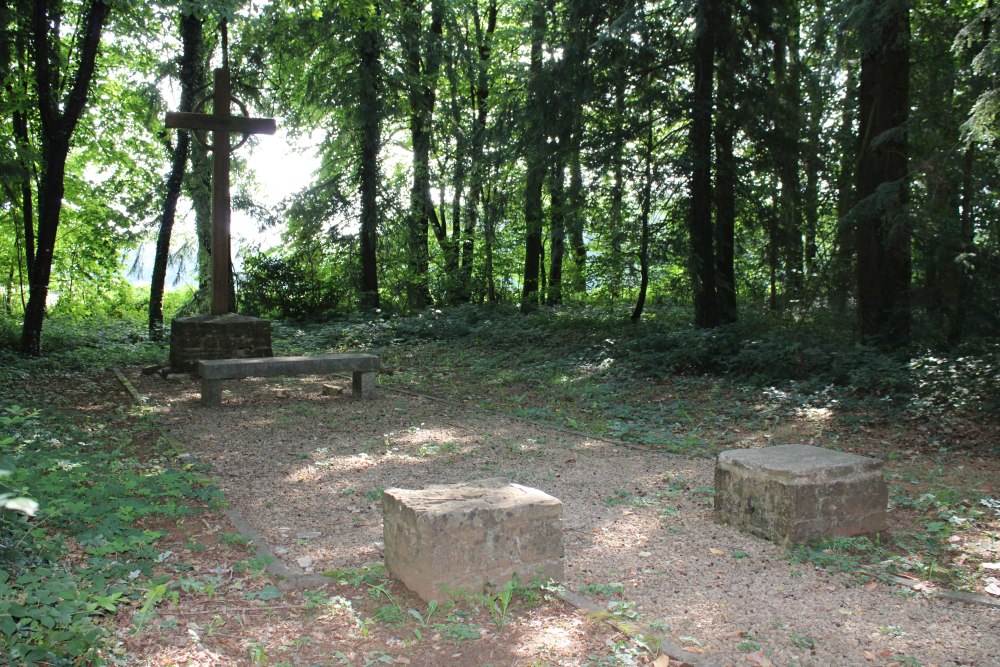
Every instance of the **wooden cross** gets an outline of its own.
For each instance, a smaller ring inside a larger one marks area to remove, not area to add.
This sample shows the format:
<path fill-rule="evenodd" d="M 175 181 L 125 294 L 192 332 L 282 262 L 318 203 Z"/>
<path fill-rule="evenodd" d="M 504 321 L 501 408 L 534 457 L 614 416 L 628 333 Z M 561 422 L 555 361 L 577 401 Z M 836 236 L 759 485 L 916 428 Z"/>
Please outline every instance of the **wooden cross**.
<path fill-rule="evenodd" d="M 211 311 L 212 315 L 223 315 L 233 310 L 229 295 L 230 267 L 230 227 L 231 211 L 230 188 L 230 158 L 232 149 L 229 135 L 233 133 L 252 134 L 275 134 L 277 125 L 273 119 L 231 115 L 231 84 L 228 69 L 220 68 L 214 70 L 213 113 L 168 112 L 166 116 L 166 127 L 171 128 L 208 131 L 213 132 L 213 177 L 212 240 L 211 244 L 212 264 L 212 288 Z"/>

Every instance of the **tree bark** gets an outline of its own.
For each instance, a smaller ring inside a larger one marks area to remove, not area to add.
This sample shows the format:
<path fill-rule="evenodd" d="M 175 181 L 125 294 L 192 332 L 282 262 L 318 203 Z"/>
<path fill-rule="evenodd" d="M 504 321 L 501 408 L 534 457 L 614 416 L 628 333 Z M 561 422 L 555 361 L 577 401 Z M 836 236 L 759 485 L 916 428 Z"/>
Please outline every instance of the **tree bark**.
<path fill-rule="evenodd" d="M 486 138 L 488 107 L 490 90 L 489 64 L 491 59 L 493 36 L 496 28 L 498 11 L 496 0 L 488 0 L 485 30 L 479 12 L 478 0 L 473 2 L 473 14 L 478 58 L 475 74 L 475 94 L 476 114 L 472 133 L 470 151 L 470 184 L 469 195 L 465 210 L 465 221 L 462 240 L 461 275 L 461 301 L 470 301 L 472 293 L 472 278 L 476 230 L 478 225 L 479 207 L 482 199 L 484 181 L 487 169 L 484 153 Z"/>
<path fill-rule="evenodd" d="M 858 313 L 862 340 L 899 347 L 908 341 L 910 329 L 911 240 L 907 209 L 908 193 L 908 159 L 906 130 L 909 102 L 909 4 L 907 0 L 886 0 L 865 16 L 861 27 L 866 33 L 872 46 L 862 52 L 859 98 L 861 143 L 855 182 L 858 200 L 854 210 L 858 228 Z"/>
<path fill-rule="evenodd" d="M 361 311 L 374 311 L 380 308 L 380 302 L 377 265 L 377 239 L 379 222 L 378 195 L 380 173 L 379 166 L 379 154 L 381 142 L 381 36 L 378 24 L 380 17 L 380 5 L 376 1 L 372 6 L 372 15 L 364 18 L 365 23 L 356 35 L 356 47 L 359 59 L 359 93 L 358 118 L 360 133 L 360 265 L 359 303 Z"/>
<path fill-rule="evenodd" d="M 553 165 L 550 176 L 551 219 L 550 234 L 550 251 L 548 288 L 546 295 L 546 304 L 550 306 L 561 305 L 563 301 L 563 287 L 562 282 L 566 235 L 565 222 L 566 197 L 565 192 L 565 169 L 561 159 L 556 159 Z"/>
<path fill-rule="evenodd" d="M 66 165 L 71 139 L 84 109 L 95 72 L 102 33 L 109 11 L 109 6 L 100 0 L 93 0 L 88 4 L 82 21 L 76 60 L 77 68 L 72 78 L 64 77 L 54 60 L 53 43 L 57 36 L 52 34 L 52 22 L 59 17 L 50 16 L 50 12 L 61 5 L 45 0 L 34 0 L 32 11 L 32 40 L 39 115 L 41 125 L 42 167 L 38 191 L 39 206 L 34 266 L 29 275 L 29 297 L 24 316 L 20 349 L 27 355 L 39 356 L 41 352 L 41 336 L 63 196 Z M 60 79 L 67 79 L 70 91 L 61 104 L 59 99 Z"/>
<path fill-rule="evenodd" d="M 652 167 L 654 142 L 652 110 L 647 110 L 646 119 L 646 134 L 643 149 L 643 179 L 640 208 L 640 223 L 641 227 L 639 256 L 640 272 L 640 283 L 636 304 L 631 315 L 631 322 L 638 322 L 643 312 L 647 296 L 649 277 L 650 214 L 651 208 L 653 171 Z"/>
<path fill-rule="evenodd" d="M 712 196 L 711 170 L 712 166 L 712 125 L 715 0 L 699 0 L 696 4 L 695 39 L 693 59 L 694 81 L 694 94 L 689 138 L 691 161 L 690 209 L 688 224 L 691 247 L 691 277 L 694 296 L 695 325 L 702 328 L 714 328 L 720 324 L 715 278 L 715 265 L 713 245 Z"/>
<path fill-rule="evenodd" d="M 546 158 L 544 121 L 542 48 L 546 30 L 546 19 L 544 3 L 540 0 L 535 0 L 531 20 L 531 43 L 528 88 L 526 178 L 524 195 L 525 241 L 525 257 L 521 306 L 522 311 L 529 311 L 537 307 L 539 300 L 539 282 L 542 251 L 542 195 Z"/>
<path fill-rule="evenodd" d="M 853 189 L 855 158 L 859 151 L 857 135 L 855 131 L 857 79 L 854 69 L 848 65 L 845 75 L 845 90 L 841 110 L 841 122 L 837 132 L 837 144 L 840 157 L 836 179 L 837 195 L 837 225 L 835 239 L 835 253 L 833 264 L 832 304 L 835 312 L 840 315 L 845 315 L 849 298 L 852 292 L 852 265 L 856 250 L 856 227 L 852 218 L 848 215 L 855 201 Z M 843 63 L 847 60 L 845 37 L 840 35 L 837 42 L 837 63 Z"/>
<path fill-rule="evenodd" d="M 413 177 L 408 218 L 409 263 L 407 281 L 407 301 L 410 309 L 419 310 L 430 304 L 428 235 L 431 224 L 439 233 L 441 226 L 438 221 L 430 191 L 430 152 L 433 114 L 437 91 L 436 81 L 441 61 L 441 42 L 443 26 L 443 6 L 440 0 L 431 1 L 431 21 L 426 54 L 421 53 L 420 41 L 422 32 L 421 19 L 424 5 L 413 0 L 404 0 L 403 5 L 404 21 L 400 38 L 403 45 L 408 85 Z"/>
<path fill-rule="evenodd" d="M 151 278 L 148 317 L 148 326 L 151 340 L 163 340 L 163 301 L 172 231 L 189 152 L 190 132 L 180 131 L 172 152 L 171 167 L 165 186 L 165 192 Z M 182 14 L 180 21 L 182 52 L 179 75 L 181 87 L 181 97 L 179 103 L 179 112 L 192 112 L 195 93 L 199 83 L 197 79 L 198 64 L 202 57 L 202 46 L 203 36 L 202 21 L 193 14 Z"/>
<path fill-rule="evenodd" d="M 719 61 L 717 86 L 718 100 L 714 129 L 716 163 L 714 197 L 716 218 L 713 231 L 715 258 L 715 274 L 720 324 L 737 322 L 738 316 L 735 270 L 736 173 L 734 153 L 734 140 L 736 132 L 734 109 L 737 105 L 735 72 L 738 66 L 738 41 L 734 33 L 732 13 L 735 9 L 731 3 L 724 3 L 720 10 L 715 50 Z"/>

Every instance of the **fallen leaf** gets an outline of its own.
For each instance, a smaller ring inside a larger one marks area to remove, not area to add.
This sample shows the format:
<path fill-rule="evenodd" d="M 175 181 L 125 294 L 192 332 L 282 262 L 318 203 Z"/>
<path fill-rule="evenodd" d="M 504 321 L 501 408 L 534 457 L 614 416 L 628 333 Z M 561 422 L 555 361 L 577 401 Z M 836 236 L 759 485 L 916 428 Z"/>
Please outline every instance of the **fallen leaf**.
<path fill-rule="evenodd" d="M 849 609 L 845 608 L 838 608 L 838 613 L 845 616 L 849 616 L 853 615 L 853 611 Z"/>
<path fill-rule="evenodd" d="M 705 654 L 704 650 L 698 647 L 691 646 L 693 647 L 683 647 L 682 650 L 686 652 L 697 654 Z"/>
<path fill-rule="evenodd" d="M 739 637 L 743 635 L 745 631 L 735 631 L 716 636 L 719 639 L 730 639 Z"/>
<path fill-rule="evenodd" d="M 993 596 L 1000 597 L 1000 584 L 992 584 L 984 588 L 985 592 Z"/>
<path fill-rule="evenodd" d="M 864 658 L 869 661 L 874 661 L 876 658 L 875 654 L 869 651 L 865 650 L 863 653 Z"/>
<path fill-rule="evenodd" d="M 874 590 L 877 586 L 877 581 L 873 580 L 872 580 L 863 585 L 864 590 Z"/>
<path fill-rule="evenodd" d="M 988 563 L 982 563 L 981 568 L 991 570 L 996 570 L 1000 571 L 1000 562 L 992 562 Z"/>
<path fill-rule="evenodd" d="M 716 548 L 710 548 L 709 550 L 711 554 L 718 556 L 726 555 L 724 551 Z"/>
<path fill-rule="evenodd" d="M 661 655 L 652 662 L 653 667 L 669 667 L 671 662 L 669 656 L 665 655 Z"/>

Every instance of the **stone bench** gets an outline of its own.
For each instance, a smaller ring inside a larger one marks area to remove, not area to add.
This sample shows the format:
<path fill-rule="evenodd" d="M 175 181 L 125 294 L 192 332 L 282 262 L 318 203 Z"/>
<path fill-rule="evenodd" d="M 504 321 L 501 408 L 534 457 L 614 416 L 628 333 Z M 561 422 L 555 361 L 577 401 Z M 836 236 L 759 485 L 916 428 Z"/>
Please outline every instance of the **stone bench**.
<path fill-rule="evenodd" d="M 369 398 L 375 390 L 375 373 L 379 368 L 379 359 L 377 355 L 358 353 L 311 356 L 245 358 L 238 359 L 198 360 L 198 374 L 201 379 L 201 403 L 206 406 L 220 406 L 222 396 L 222 381 L 241 378 L 304 375 L 320 375 L 335 372 L 352 371 L 352 394 L 354 398 Z"/>
<path fill-rule="evenodd" d="M 564 572 L 561 501 L 539 490 L 511 483 L 504 479 L 490 479 L 454 485 L 434 486 L 423 490 L 387 489 L 382 499 L 385 560 L 387 571 L 424 600 L 446 600 L 449 594 L 482 592 L 488 583 L 500 588 L 515 577 L 525 584 L 534 578 L 561 580 Z"/>
<path fill-rule="evenodd" d="M 715 511 L 717 520 L 778 543 L 805 542 L 816 538 L 873 534 L 886 529 L 886 509 L 888 496 L 882 461 L 866 457 L 805 445 L 783 445 L 759 449 L 730 450 L 719 454 L 715 469 Z"/>

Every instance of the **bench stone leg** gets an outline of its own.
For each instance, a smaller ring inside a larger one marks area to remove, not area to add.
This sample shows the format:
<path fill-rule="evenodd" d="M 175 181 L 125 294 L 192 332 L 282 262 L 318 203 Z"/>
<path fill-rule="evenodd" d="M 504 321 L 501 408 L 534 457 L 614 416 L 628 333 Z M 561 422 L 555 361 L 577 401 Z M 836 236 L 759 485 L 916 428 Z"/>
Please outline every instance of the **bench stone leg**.
<path fill-rule="evenodd" d="M 354 399 L 371 398 L 374 393 L 376 381 L 374 371 L 354 371 L 352 382 L 352 396 Z"/>
<path fill-rule="evenodd" d="M 222 384 L 221 380 L 217 380 L 201 379 L 201 405 L 208 407 L 216 407 L 221 405 L 222 393 Z"/>

